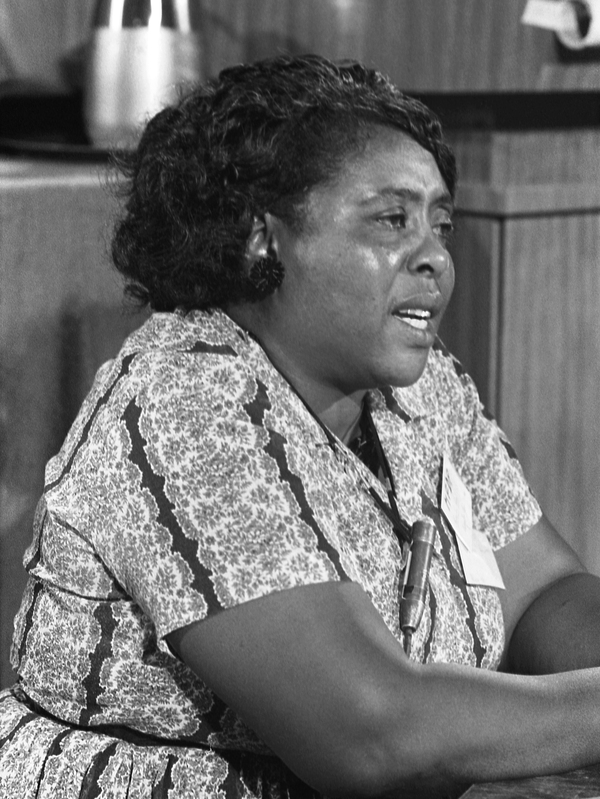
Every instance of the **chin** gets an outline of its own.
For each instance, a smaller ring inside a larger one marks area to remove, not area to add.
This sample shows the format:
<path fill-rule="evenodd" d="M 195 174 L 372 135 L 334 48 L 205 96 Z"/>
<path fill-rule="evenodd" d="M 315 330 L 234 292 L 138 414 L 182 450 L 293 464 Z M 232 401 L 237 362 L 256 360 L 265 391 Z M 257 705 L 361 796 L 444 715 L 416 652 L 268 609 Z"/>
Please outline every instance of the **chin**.
<path fill-rule="evenodd" d="M 415 352 L 409 357 L 404 356 L 400 364 L 395 364 L 393 368 L 389 370 L 389 378 L 383 383 L 379 385 L 389 385 L 400 388 L 410 386 L 417 382 L 424 372 L 428 360 L 429 348 L 428 350 Z"/>

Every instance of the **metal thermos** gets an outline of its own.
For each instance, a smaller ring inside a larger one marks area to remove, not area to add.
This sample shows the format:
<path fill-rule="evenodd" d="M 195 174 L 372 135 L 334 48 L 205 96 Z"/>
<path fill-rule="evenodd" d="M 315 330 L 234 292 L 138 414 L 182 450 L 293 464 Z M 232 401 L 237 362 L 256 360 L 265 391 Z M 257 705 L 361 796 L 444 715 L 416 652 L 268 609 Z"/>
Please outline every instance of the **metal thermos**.
<path fill-rule="evenodd" d="M 182 83 L 192 83 L 201 79 L 201 53 L 198 33 L 193 28 L 190 12 L 194 0 L 97 0 L 87 58 L 84 103 L 84 117 L 89 138 L 95 146 L 103 148 L 134 147 L 146 119 L 176 98 L 178 86 Z"/>

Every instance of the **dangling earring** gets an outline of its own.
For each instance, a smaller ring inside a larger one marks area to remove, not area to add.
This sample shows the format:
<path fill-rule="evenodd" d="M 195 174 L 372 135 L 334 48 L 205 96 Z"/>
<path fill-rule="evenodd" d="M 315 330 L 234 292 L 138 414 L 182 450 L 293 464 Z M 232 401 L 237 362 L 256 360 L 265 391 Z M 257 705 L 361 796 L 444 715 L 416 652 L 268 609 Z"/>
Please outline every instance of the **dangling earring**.
<path fill-rule="evenodd" d="M 273 253 L 268 255 L 255 261 L 250 268 L 248 275 L 248 279 L 255 292 L 255 299 L 262 299 L 275 291 L 281 284 L 283 280 L 285 271 L 283 266 Z"/>

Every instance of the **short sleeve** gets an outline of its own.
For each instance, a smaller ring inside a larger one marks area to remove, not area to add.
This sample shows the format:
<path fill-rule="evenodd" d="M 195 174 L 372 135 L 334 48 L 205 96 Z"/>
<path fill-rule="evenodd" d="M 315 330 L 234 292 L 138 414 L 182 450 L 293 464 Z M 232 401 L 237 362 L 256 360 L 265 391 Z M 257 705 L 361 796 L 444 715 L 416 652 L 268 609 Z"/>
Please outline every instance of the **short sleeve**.
<path fill-rule="evenodd" d="M 453 360 L 454 379 L 460 384 L 460 401 L 454 406 L 458 415 L 454 428 L 457 433 L 454 438 L 451 452 L 454 463 L 470 491 L 473 504 L 473 521 L 475 528 L 485 533 L 494 549 L 499 549 L 529 530 L 541 518 L 541 510 L 528 484 L 515 452 L 503 431 L 483 407 L 474 383 L 457 362 Z"/>
<path fill-rule="evenodd" d="M 159 636 L 218 611 L 273 592 L 305 584 L 335 580 L 343 577 L 316 523 L 303 490 L 301 476 L 293 471 L 294 451 L 275 412 L 276 394 L 239 366 L 238 359 L 214 356 L 200 370 L 193 354 L 164 355 L 160 368 L 153 366 L 154 376 L 123 405 L 118 419 L 112 422 L 95 457 L 92 521 L 94 543 L 99 554 L 120 583 L 154 621 Z"/>

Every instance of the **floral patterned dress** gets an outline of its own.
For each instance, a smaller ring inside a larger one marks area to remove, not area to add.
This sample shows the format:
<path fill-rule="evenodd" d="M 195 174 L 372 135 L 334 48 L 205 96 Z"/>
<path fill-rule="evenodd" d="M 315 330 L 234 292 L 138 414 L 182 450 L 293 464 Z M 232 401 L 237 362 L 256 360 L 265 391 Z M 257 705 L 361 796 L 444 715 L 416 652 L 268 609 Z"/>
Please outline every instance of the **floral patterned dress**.
<path fill-rule="evenodd" d="M 24 558 L 29 580 L 15 627 L 11 660 L 19 676 L 16 686 L 0 694 L 0 799 L 158 799 L 311 796 L 315 793 L 293 775 L 239 718 L 169 650 L 164 636 L 180 627 L 271 592 L 324 581 L 352 580 L 362 585 L 392 633 L 399 638 L 399 591 L 407 554 L 386 513 L 387 495 L 380 481 L 346 446 L 326 431 L 268 359 L 258 342 L 222 312 L 157 313 L 127 340 L 117 358 L 103 366 L 59 454 L 48 463 L 45 490 L 37 510 L 34 539 Z M 472 494 L 475 524 L 497 549 L 524 533 L 541 515 L 512 451 L 496 424 L 484 415 L 473 384 L 442 346 L 434 347 L 422 378 L 413 387 L 375 391 L 369 397 L 371 415 L 395 481 L 399 512 L 407 525 L 426 513 L 436 521 L 438 537 L 431 568 L 427 610 L 413 641 L 412 656 L 425 663 L 444 661 L 491 669 L 498 665 L 504 643 L 499 599 L 495 589 L 465 585 L 455 540 L 439 511 L 440 456 L 447 450 Z"/>

